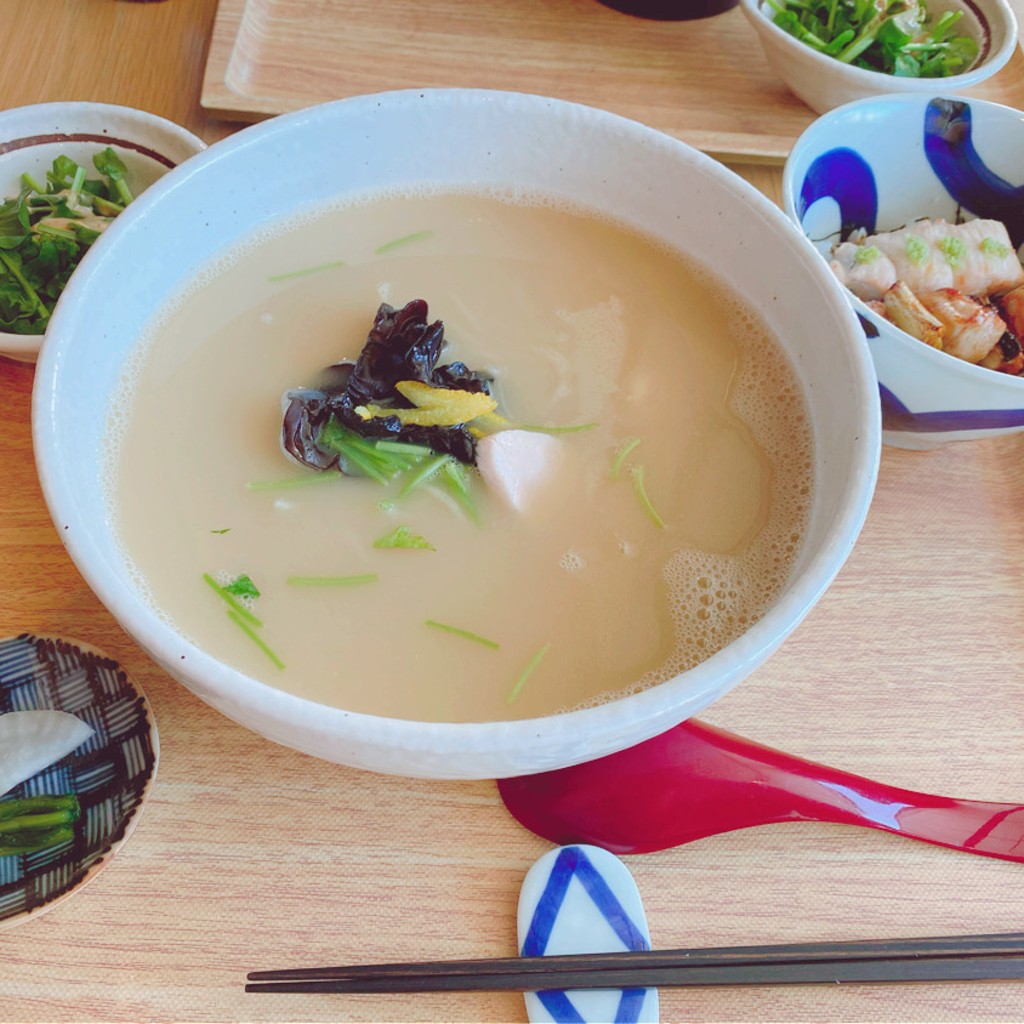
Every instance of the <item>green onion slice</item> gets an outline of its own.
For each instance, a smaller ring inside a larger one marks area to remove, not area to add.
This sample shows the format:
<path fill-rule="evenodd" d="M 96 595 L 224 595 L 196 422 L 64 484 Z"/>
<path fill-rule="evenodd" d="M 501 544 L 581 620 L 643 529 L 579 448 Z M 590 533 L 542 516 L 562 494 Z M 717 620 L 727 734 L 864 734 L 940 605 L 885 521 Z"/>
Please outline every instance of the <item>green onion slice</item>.
<path fill-rule="evenodd" d="M 342 576 L 290 576 L 285 580 L 289 584 L 295 586 L 320 587 L 342 587 L 376 582 L 379 578 L 378 574 L 373 573 Z"/>
<path fill-rule="evenodd" d="M 276 654 L 263 640 L 248 621 L 234 609 L 228 609 L 227 614 L 231 619 L 271 661 L 277 668 L 284 669 L 284 664 Z"/>
<path fill-rule="evenodd" d="M 610 475 L 613 480 L 618 478 L 623 464 L 634 449 L 641 443 L 641 439 L 636 437 L 630 437 L 623 443 L 617 451 L 612 463 Z"/>
<path fill-rule="evenodd" d="M 500 649 L 500 644 L 467 630 L 439 622 L 435 620 L 429 619 L 424 622 L 429 627 L 468 639 L 491 649 Z"/>
<path fill-rule="evenodd" d="M 423 231 L 414 232 L 388 242 L 380 246 L 374 251 L 377 256 L 409 244 L 420 241 L 425 240 L 433 235 L 433 231 L 429 230 L 421 230 Z"/>
<path fill-rule="evenodd" d="M 550 649 L 551 643 L 545 643 L 533 656 L 506 697 L 506 703 L 511 704 L 517 698 L 525 683 L 537 668 Z"/>
<path fill-rule="evenodd" d="M 202 578 L 225 602 L 229 607 L 229 611 L 234 613 L 255 627 L 262 627 L 263 623 L 247 608 L 222 586 L 216 582 L 209 573 L 204 573 Z"/>
<path fill-rule="evenodd" d="M 338 260 L 292 271 L 269 276 L 267 280 L 271 282 L 278 282 L 300 278 L 312 275 L 333 269 L 341 268 L 347 266 L 344 261 Z"/>
<path fill-rule="evenodd" d="M 641 505 L 648 516 L 657 527 L 661 529 L 665 528 L 665 523 L 654 507 L 647 493 L 645 483 L 645 467 L 641 464 L 632 468 L 631 473 L 633 478 L 634 490 Z"/>

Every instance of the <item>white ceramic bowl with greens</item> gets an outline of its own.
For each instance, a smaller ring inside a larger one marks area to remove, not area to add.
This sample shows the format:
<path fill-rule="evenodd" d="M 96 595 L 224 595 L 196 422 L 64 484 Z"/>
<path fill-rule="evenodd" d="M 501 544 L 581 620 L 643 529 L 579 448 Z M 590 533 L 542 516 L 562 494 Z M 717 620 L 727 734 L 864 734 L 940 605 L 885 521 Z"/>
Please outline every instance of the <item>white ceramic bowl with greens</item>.
<path fill-rule="evenodd" d="M 27 175 L 45 190 L 49 188 L 47 174 L 56 158 L 64 155 L 85 168 L 89 179 L 102 180 L 93 163 L 94 156 L 111 146 L 126 167 L 125 183 L 133 197 L 140 194 L 165 173 L 206 147 L 194 134 L 166 119 L 135 108 L 85 101 L 71 101 L 32 105 L 0 111 L 0 201 L 18 198 Z M 31 313 L 34 306 L 38 312 L 37 298 L 49 310 L 54 300 L 43 291 L 55 277 L 48 268 L 20 274 L 22 250 L 11 251 L 16 239 L 4 231 L 0 271 L 0 356 L 31 363 L 36 359 L 45 332 L 44 317 Z M 83 260 L 89 249 L 84 245 L 79 252 Z M 24 333 L 31 321 L 33 333 Z M 9 262 L 16 261 L 13 273 Z"/>
<path fill-rule="evenodd" d="M 670 137 L 607 112 L 542 97 L 478 90 L 419 90 L 358 97 L 307 109 L 261 123 L 216 144 L 158 182 L 115 223 L 105 238 L 105 254 L 71 279 L 37 366 L 32 429 L 41 481 L 59 535 L 84 578 L 124 628 L 167 672 L 224 714 L 272 740 L 325 759 L 377 771 L 423 777 L 482 778 L 515 775 L 581 762 L 639 742 L 693 715 L 752 673 L 802 620 L 838 572 L 860 531 L 873 490 L 881 442 L 877 386 L 863 335 L 838 283 L 800 233 L 775 205 L 723 165 Z M 104 453 L 113 396 L 155 310 L 191 283 L 225 249 L 301 211 L 368 190 L 425 188 L 453 191 L 499 189 L 559 196 L 612 217 L 694 256 L 759 310 L 788 353 L 804 391 L 814 443 L 815 492 L 803 543 L 788 581 L 762 617 L 730 644 L 691 670 L 641 692 L 582 710 L 512 721 L 424 722 L 358 713 L 297 697 L 247 675 L 194 644 L 144 599 L 118 542 L 110 509 L 95 482 L 105 474 Z M 415 139 L 416 160 L 409 160 L 409 139 Z"/>
<path fill-rule="evenodd" d="M 988 80 L 1008 63 L 1017 46 L 1018 28 L 1013 10 L 1005 0 L 932 0 L 926 4 L 930 21 L 934 22 L 947 12 L 960 12 L 960 17 L 951 34 L 969 37 L 975 41 L 978 53 L 972 63 L 945 77 L 909 77 L 857 66 L 814 48 L 775 24 L 776 7 L 783 8 L 786 0 L 750 0 L 741 0 L 742 11 L 758 36 L 770 65 L 792 92 L 816 112 L 821 113 L 858 99 L 895 92 L 929 93 L 939 89 L 947 94 L 960 92 Z"/>

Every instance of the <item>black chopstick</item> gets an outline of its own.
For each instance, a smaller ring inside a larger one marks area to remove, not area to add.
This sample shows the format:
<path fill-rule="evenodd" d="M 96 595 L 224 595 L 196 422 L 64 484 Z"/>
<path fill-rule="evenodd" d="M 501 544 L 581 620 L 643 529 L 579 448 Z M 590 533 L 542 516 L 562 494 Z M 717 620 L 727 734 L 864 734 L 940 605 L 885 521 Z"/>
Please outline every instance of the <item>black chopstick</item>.
<path fill-rule="evenodd" d="M 246 991 L 333 992 L 416 992 L 449 990 L 531 990 L 585 988 L 660 987 L 687 985 L 766 984 L 871 981 L 920 981 L 1024 978 L 1024 933 L 999 934 L 895 940 L 724 947 L 523 958 L 519 957 L 433 962 L 416 962 L 257 971 L 249 973 Z"/>
<path fill-rule="evenodd" d="M 814 962 L 738 964 L 702 967 L 683 965 L 618 970 L 499 973 L 369 976 L 355 978 L 247 983 L 246 992 L 337 993 L 418 993 L 448 991 L 527 991 L 742 985 L 999 980 L 1024 980 L 1024 955 L 991 957 L 979 956 L 881 960 L 839 960 Z"/>

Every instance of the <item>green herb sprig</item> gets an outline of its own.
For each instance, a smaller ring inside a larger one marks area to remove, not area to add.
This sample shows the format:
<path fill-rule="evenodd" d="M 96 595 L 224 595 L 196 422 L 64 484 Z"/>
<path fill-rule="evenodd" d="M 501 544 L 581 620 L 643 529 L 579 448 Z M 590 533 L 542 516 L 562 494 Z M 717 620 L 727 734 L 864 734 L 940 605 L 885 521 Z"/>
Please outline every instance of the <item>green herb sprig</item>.
<path fill-rule="evenodd" d="M 433 629 L 451 634 L 474 642 L 490 649 L 496 650 L 500 648 L 500 644 L 497 642 L 465 629 L 447 624 L 431 619 L 426 619 L 424 624 Z"/>
<path fill-rule="evenodd" d="M 641 506 L 654 525 L 660 529 L 664 529 L 666 524 L 657 511 L 647 492 L 645 480 L 645 467 L 642 463 L 631 467 L 630 471 L 633 482 L 634 491 Z"/>
<path fill-rule="evenodd" d="M 284 663 L 263 639 L 258 632 L 264 624 L 243 601 L 253 602 L 260 597 L 260 590 L 248 575 L 241 574 L 225 585 L 221 585 L 208 573 L 204 573 L 201 578 L 228 606 L 226 610 L 228 617 L 267 657 L 278 669 L 284 669 Z"/>
<path fill-rule="evenodd" d="M 646 470 L 644 464 L 629 464 L 629 473 L 632 480 L 634 493 L 645 514 L 660 530 L 667 526 L 657 511 L 647 491 L 645 474 Z M 641 443 L 641 438 L 630 437 L 623 442 L 614 454 L 608 476 L 613 480 L 619 479 L 623 470 L 633 452 Z"/>
<path fill-rule="evenodd" d="M 328 576 L 324 575 L 308 576 L 290 576 L 285 580 L 289 585 L 299 587 L 343 587 L 356 586 L 376 582 L 380 577 L 375 573 L 366 573 L 343 576 Z"/>
<path fill-rule="evenodd" d="M 402 525 L 375 540 L 373 546 L 379 549 L 388 549 L 392 548 L 416 550 L 436 550 L 433 545 L 422 536 L 414 534 L 409 526 Z"/>
<path fill-rule="evenodd" d="M 550 649 L 551 643 L 545 643 L 542 647 L 537 650 L 522 672 L 521 672 L 512 688 L 506 696 L 506 704 L 512 704 L 518 696 L 526 682 L 540 664 Z"/>
<path fill-rule="evenodd" d="M 464 466 L 450 455 L 434 453 L 429 447 L 403 442 L 366 439 L 341 424 L 333 416 L 325 425 L 318 438 L 318 443 L 337 452 L 347 471 L 355 470 L 385 486 L 399 476 L 401 485 L 397 498 L 402 499 L 425 482 L 433 480 L 451 495 L 473 522 L 479 522 L 478 512 L 472 497 L 469 480 Z"/>
<path fill-rule="evenodd" d="M 382 484 L 386 484 L 398 474 L 409 470 L 418 465 L 426 455 L 432 454 L 430 450 L 422 446 L 394 442 L 369 440 L 343 426 L 332 416 L 324 426 L 318 437 L 319 444 L 338 453 L 347 469 L 354 469 Z"/>

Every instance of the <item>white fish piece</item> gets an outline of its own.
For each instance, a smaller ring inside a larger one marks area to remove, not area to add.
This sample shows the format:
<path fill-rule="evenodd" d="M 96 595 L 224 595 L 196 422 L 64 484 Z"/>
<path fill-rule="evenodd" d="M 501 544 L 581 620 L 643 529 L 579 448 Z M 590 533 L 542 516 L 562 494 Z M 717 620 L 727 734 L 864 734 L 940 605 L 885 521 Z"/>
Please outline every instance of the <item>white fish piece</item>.
<path fill-rule="evenodd" d="M 54 710 L 39 709 L 11 712 L 0 715 L 0 797 L 16 786 L 63 758 L 87 741 L 95 732 L 92 726 L 72 714 Z"/>
<path fill-rule="evenodd" d="M 865 301 L 881 299 L 899 278 L 892 260 L 879 248 L 844 241 L 834 248 L 830 266 L 837 278 L 855 295 Z"/>
<path fill-rule="evenodd" d="M 985 297 L 1005 292 L 1024 283 L 1024 271 L 1004 224 L 1000 221 L 979 218 L 956 225 L 949 235 L 963 243 L 961 257 L 953 260 L 954 280 L 953 287 L 965 294 Z"/>
<path fill-rule="evenodd" d="M 477 467 L 484 482 L 507 504 L 516 511 L 527 512 L 532 508 L 558 470 L 562 455 L 562 445 L 557 439 L 547 434 L 519 429 L 510 429 L 482 437 L 477 444 Z"/>
<path fill-rule="evenodd" d="M 965 294 L 983 297 L 1004 292 L 1024 282 L 1024 271 L 1004 225 L 1000 221 L 979 218 L 955 225 L 941 218 L 919 220 L 899 229 L 866 236 L 860 246 L 876 248 L 892 262 L 897 279 L 904 281 L 915 295 L 952 288 Z"/>
<path fill-rule="evenodd" d="M 892 262 L 897 280 L 903 281 L 914 294 L 953 286 L 954 272 L 939 246 L 940 239 L 946 236 L 954 226 L 944 221 L 919 221 L 899 229 L 867 236 L 862 244 L 877 248 Z"/>

